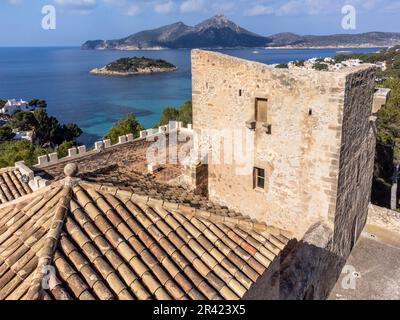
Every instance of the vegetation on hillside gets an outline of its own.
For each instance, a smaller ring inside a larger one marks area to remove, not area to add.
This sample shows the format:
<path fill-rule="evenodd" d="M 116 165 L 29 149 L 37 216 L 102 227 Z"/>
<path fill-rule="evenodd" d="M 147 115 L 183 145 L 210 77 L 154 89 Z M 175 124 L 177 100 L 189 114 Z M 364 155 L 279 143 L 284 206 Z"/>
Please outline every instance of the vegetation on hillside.
<path fill-rule="evenodd" d="M 45 100 L 39 99 L 33 99 L 29 101 L 29 105 L 32 106 L 34 106 L 38 108 L 46 108 L 47 106 L 47 102 Z"/>
<path fill-rule="evenodd" d="M 120 136 L 132 133 L 133 134 L 135 138 L 139 137 L 140 131 L 144 130 L 144 127 L 139 123 L 134 114 L 127 114 L 129 115 L 125 118 L 120 120 L 114 124 L 114 125 L 107 133 L 104 137 L 106 139 L 110 139 L 112 143 L 113 144 L 117 143 L 119 139 L 119 135 Z"/>
<path fill-rule="evenodd" d="M 321 71 L 325 71 L 329 69 L 328 65 L 324 63 L 318 62 L 316 62 L 313 67 L 316 70 Z"/>
<path fill-rule="evenodd" d="M 400 46 L 396 46 L 388 49 L 383 49 L 382 51 L 378 52 L 363 54 L 344 54 L 338 55 L 335 59 L 337 63 L 350 59 L 359 59 L 365 63 L 369 63 L 386 62 L 387 70 L 378 72 L 378 75 L 387 77 L 400 78 Z"/>
<path fill-rule="evenodd" d="M 135 57 L 131 58 L 121 58 L 111 63 L 106 66 L 106 70 L 110 71 L 126 73 L 137 72 L 143 69 L 151 68 L 170 69 L 174 69 L 177 67 L 172 64 L 164 60 L 158 59 L 151 59 L 143 57 Z"/>
<path fill-rule="evenodd" d="M 275 67 L 275 68 L 284 69 L 288 69 L 289 67 L 288 63 L 279 63 L 281 64 L 277 64 Z"/>
<path fill-rule="evenodd" d="M 65 141 L 59 145 L 56 149 L 56 150 L 58 157 L 59 158 L 63 158 L 68 156 L 68 151 L 69 149 L 74 147 L 77 145 L 76 141 Z"/>
<path fill-rule="evenodd" d="M 393 179 L 394 167 L 400 163 L 400 46 L 383 50 L 377 53 L 340 55 L 335 58 L 336 62 L 341 62 L 350 59 L 359 59 L 366 63 L 386 62 L 387 69 L 383 71 L 378 71 L 378 76 L 387 79 L 379 86 L 389 88 L 392 90 L 388 101 L 379 112 L 376 124 L 377 128 L 377 142 L 372 195 L 372 202 L 378 205 L 385 206 L 389 206 L 390 202 L 390 192 Z"/>
<path fill-rule="evenodd" d="M 38 99 L 32 99 L 28 104 L 38 107 L 33 111 L 21 111 L 16 113 L 8 120 L 0 126 L 0 167 L 13 166 L 15 162 L 23 160 L 29 165 L 37 163 L 37 157 L 46 154 L 56 151 L 61 158 L 68 154 L 68 149 L 75 145 L 78 137 L 82 134 L 82 130 L 74 123 L 64 124 L 60 124 L 55 117 L 49 116 L 45 108 L 47 106 L 46 101 Z M 15 136 L 14 130 L 19 131 L 33 131 L 33 141 L 19 141 L 13 140 Z"/>
<path fill-rule="evenodd" d="M 0 168 L 14 166 L 15 162 L 24 160 L 27 165 L 33 165 L 37 163 L 37 157 L 46 154 L 53 152 L 53 149 L 49 148 L 44 148 L 37 144 L 34 144 L 30 142 L 25 140 L 19 141 L 6 141 L 0 143 Z"/>
<path fill-rule="evenodd" d="M 12 130 L 9 126 L 3 125 L 4 126 L 0 126 L 0 142 L 11 140 L 15 137 L 15 135 Z"/>
<path fill-rule="evenodd" d="M 166 125 L 171 121 L 177 121 L 181 122 L 186 126 L 193 123 L 192 106 L 192 101 L 190 100 L 188 101 L 187 101 L 178 109 L 169 106 L 163 109 L 162 114 L 161 114 L 159 123 L 156 124 L 155 127 L 160 127 L 158 126 Z"/>
<path fill-rule="evenodd" d="M 46 109 L 42 108 L 38 108 L 33 111 L 34 112 L 26 111 L 17 112 L 12 118 L 8 125 L 13 129 L 16 129 L 24 131 L 28 131 L 33 130 L 35 134 L 35 142 L 40 145 L 54 147 L 66 141 L 74 141 L 82 134 L 82 130 L 77 125 L 72 123 L 61 125 L 55 117 L 48 115 Z"/>

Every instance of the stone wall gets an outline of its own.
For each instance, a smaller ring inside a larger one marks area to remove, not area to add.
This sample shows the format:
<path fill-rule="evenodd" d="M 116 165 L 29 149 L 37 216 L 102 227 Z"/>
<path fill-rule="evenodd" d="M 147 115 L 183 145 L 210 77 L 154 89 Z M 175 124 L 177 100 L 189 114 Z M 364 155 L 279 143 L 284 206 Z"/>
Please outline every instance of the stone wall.
<path fill-rule="evenodd" d="M 216 53 L 194 50 L 192 54 L 193 94 L 193 105 L 194 131 L 199 134 L 205 129 L 250 130 L 248 123 L 255 119 L 255 98 L 268 99 L 268 120 L 272 134 L 268 134 L 263 123 L 255 123 L 252 140 L 254 148 L 252 166 L 266 169 L 266 185 L 264 190 L 253 189 L 253 174 L 238 175 L 236 169 L 242 164 L 214 164 L 209 155 L 209 195 L 211 200 L 278 227 L 292 231 L 300 238 L 312 223 L 335 216 L 342 132 L 342 122 L 347 75 L 368 68 L 364 66 L 333 73 L 320 71 L 279 69 L 263 64 L 244 60 Z M 233 148 L 241 144 L 240 140 L 233 140 Z"/>
<path fill-rule="evenodd" d="M 319 223 L 312 226 L 306 233 L 302 240 L 292 244 L 288 252 L 283 255 L 276 258 L 270 267 L 250 289 L 243 299 L 250 300 L 323 300 L 327 298 L 337 281 L 345 264 L 346 260 L 342 257 L 337 255 L 332 251 L 333 237 L 333 229 L 331 223 Z"/>
<path fill-rule="evenodd" d="M 378 88 L 380 89 L 376 89 L 374 96 L 373 103 L 372 113 L 375 114 L 384 106 L 389 98 L 391 91 L 390 89 L 386 88 Z"/>
<path fill-rule="evenodd" d="M 199 163 L 199 164 L 195 166 L 194 175 L 195 173 L 195 194 L 201 195 L 204 196 L 208 196 L 208 165 L 201 163 Z"/>
<path fill-rule="evenodd" d="M 347 76 L 342 129 L 342 137 L 340 155 L 340 163 L 336 214 L 329 217 L 335 224 L 334 236 L 335 252 L 346 257 L 350 252 L 355 241 L 359 236 L 365 225 L 368 213 L 368 206 L 370 202 L 375 154 L 375 147 L 376 143 L 373 129 L 373 125 L 370 121 L 372 109 L 375 81 L 375 73 L 373 69 L 368 69 Z"/>
<path fill-rule="evenodd" d="M 41 177 L 37 175 L 34 174 L 36 173 L 32 170 L 26 165 L 25 165 L 24 161 L 20 161 L 15 163 L 15 168 L 17 168 L 20 172 L 22 176 L 26 176 L 28 179 L 28 184 L 32 191 L 36 191 L 43 188 L 48 186 L 51 182 L 48 180 Z"/>
<path fill-rule="evenodd" d="M 381 228 L 395 232 L 400 233 L 400 212 L 387 209 L 387 208 L 380 207 L 370 204 L 369 208 L 368 217 L 367 221 L 368 225 L 376 226 Z"/>
<path fill-rule="evenodd" d="M 161 126 L 158 128 L 153 128 L 141 131 L 139 137 L 135 139 L 133 134 L 124 135 L 119 137 L 118 143 L 113 145 L 109 139 L 98 141 L 94 145 L 90 150 L 84 145 L 68 149 L 68 156 L 63 158 L 58 158 L 57 153 L 46 154 L 38 157 L 38 163 L 34 167 L 38 169 L 41 169 L 61 163 L 65 163 L 82 158 L 88 157 L 107 149 L 117 148 L 128 143 L 134 143 L 147 140 L 152 141 L 157 136 L 161 134 L 167 134 L 174 131 L 180 133 L 190 135 L 193 133 L 192 126 L 190 123 L 185 129 L 182 122 L 171 121 L 168 125 Z M 153 166 L 157 164 L 149 164 Z"/>

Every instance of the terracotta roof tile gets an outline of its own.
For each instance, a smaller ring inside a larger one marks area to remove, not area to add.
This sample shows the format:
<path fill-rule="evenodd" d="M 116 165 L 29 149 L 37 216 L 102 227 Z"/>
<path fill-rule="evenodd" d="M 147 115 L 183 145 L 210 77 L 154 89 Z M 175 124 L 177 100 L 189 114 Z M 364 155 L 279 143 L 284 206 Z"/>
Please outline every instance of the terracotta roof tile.
<path fill-rule="evenodd" d="M 18 169 L 14 168 L 9 168 L 7 169 L 2 169 L 0 172 L 0 204 L 9 202 L 19 198 L 32 192 L 32 191 L 27 182 L 23 182 L 21 173 Z"/>
<path fill-rule="evenodd" d="M 101 185 L 75 180 L 69 184 L 65 182 L 51 184 L 46 191 L 15 205 L 0 207 L 0 298 L 23 299 L 176 299 L 240 299 L 287 244 L 289 240 L 283 232 L 274 235 L 258 231 L 239 215 L 227 218 L 183 205 L 175 205 L 163 200 L 135 195 L 129 190 L 116 189 L 112 186 Z M 48 287 L 41 288 L 41 280 L 46 275 L 42 267 L 50 265 L 51 280 Z M 23 192 L 14 184 L 9 193 Z M 11 181 L 19 176 L 8 174 Z"/>

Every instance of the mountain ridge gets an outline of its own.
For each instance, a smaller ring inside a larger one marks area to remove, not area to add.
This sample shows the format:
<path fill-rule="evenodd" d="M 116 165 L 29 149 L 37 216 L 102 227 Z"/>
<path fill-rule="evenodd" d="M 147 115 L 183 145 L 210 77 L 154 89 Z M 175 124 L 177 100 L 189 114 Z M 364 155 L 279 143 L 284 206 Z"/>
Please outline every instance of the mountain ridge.
<path fill-rule="evenodd" d="M 121 39 L 107 40 L 89 40 L 82 45 L 82 49 L 91 50 L 139 50 L 162 49 L 223 48 L 248 47 L 268 47 L 273 48 L 280 47 L 295 48 L 340 47 L 379 47 L 392 46 L 400 44 L 400 33 L 390 32 L 370 32 L 358 34 L 310 35 L 299 35 L 294 33 L 286 32 L 268 36 L 263 36 L 245 29 L 222 15 L 218 15 L 193 26 L 189 26 L 182 22 L 177 22 L 154 29 L 141 31 Z"/>

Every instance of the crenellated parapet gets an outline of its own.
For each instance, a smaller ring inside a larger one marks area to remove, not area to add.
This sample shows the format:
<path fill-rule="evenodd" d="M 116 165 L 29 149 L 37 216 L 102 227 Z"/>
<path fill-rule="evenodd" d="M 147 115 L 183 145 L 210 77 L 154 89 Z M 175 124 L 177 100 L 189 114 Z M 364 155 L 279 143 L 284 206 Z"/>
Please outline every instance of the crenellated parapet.
<path fill-rule="evenodd" d="M 15 163 L 15 168 L 16 168 L 20 171 L 23 180 L 28 183 L 29 187 L 34 191 L 38 190 L 47 186 L 51 183 L 49 180 L 45 179 L 40 176 L 35 175 L 34 171 L 25 164 L 24 161 L 20 161 Z"/>
<path fill-rule="evenodd" d="M 192 125 L 190 124 L 186 127 L 180 122 L 172 121 L 167 125 L 161 126 L 158 128 L 153 128 L 141 131 L 138 138 L 135 139 L 134 134 L 129 134 L 120 136 L 117 144 L 112 144 L 111 140 L 107 139 L 95 142 L 94 146 L 92 148 L 88 148 L 84 145 L 68 149 L 68 156 L 61 158 L 58 157 L 57 153 L 46 154 L 38 157 L 38 163 L 33 167 L 40 169 L 57 164 L 74 160 L 95 154 L 103 151 L 122 146 L 127 144 L 141 142 L 139 141 L 153 140 L 158 136 L 164 134 L 169 134 L 173 132 L 177 132 L 189 135 L 193 133 Z"/>

